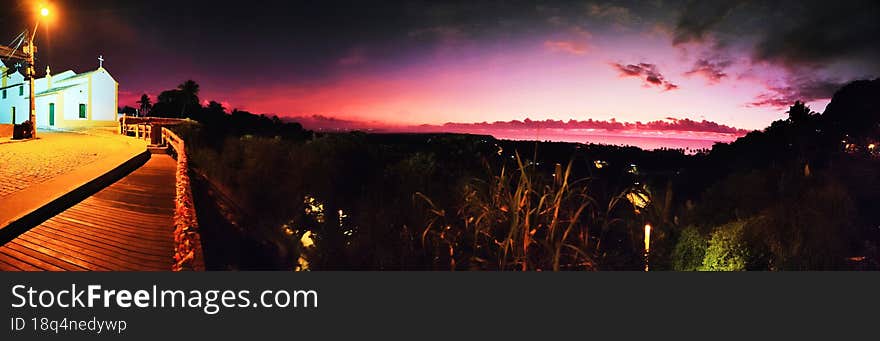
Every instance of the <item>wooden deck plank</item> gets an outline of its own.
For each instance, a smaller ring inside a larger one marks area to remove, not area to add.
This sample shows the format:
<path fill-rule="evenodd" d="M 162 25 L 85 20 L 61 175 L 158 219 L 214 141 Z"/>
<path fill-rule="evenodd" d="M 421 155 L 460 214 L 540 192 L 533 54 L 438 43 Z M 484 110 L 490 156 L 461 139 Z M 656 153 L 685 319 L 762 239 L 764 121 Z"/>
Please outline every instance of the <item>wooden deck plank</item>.
<path fill-rule="evenodd" d="M 70 209 L 68 213 L 75 215 L 79 214 L 90 218 L 97 217 L 105 217 L 105 220 L 116 220 L 123 216 L 130 220 L 149 219 L 170 219 L 173 214 L 174 210 L 172 209 L 163 210 L 159 213 L 140 213 L 130 214 L 129 211 L 119 209 L 96 206 L 82 206 Z"/>
<path fill-rule="evenodd" d="M 150 240 L 163 241 L 167 236 L 167 231 L 158 231 L 146 229 L 140 229 L 136 227 L 132 227 L 124 222 L 119 222 L 110 220 L 102 221 L 96 224 L 84 219 L 89 218 L 71 214 L 66 214 L 68 215 L 55 217 L 53 221 L 63 224 L 71 224 L 85 228 L 92 228 L 96 229 L 107 228 L 111 228 L 119 233 L 120 235 L 137 237 L 142 240 Z M 164 219 L 155 219 L 147 220 L 140 220 L 141 223 L 153 224 L 160 223 L 166 223 L 169 227 L 172 221 Z M 97 215 L 94 218 L 104 218 Z M 105 219 L 113 219 L 109 217 Z"/>
<path fill-rule="evenodd" d="M 123 259 L 129 262 L 145 262 L 166 261 L 165 255 L 156 255 L 137 252 L 111 244 L 105 244 L 97 241 L 70 235 L 57 231 L 46 228 L 39 231 L 30 231 L 28 232 L 46 238 L 50 238 L 58 240 L 61 242 L 73 245 L 77 245 L 103 255 L 116 259 Z"/>
<path fill-rule="evenodd" d="M 77 208 L 77 211 L 85 213 L 100 213 L 117 215 L 127 212 L 139 212 L 129 216 L 134 218 L 141 217 L 168 216 L 174 213 L 174 207 L 162 208 L 158 208 L 154 206 L 128 205 L 122 205 L 117 202 L 111 202 L 94 202 Z"/>
<path fill-rule="evenodd" d="M 7 269 L 12 269 L 15 271 L 22 271 L 25 269 L 22 269 L 14 265 L 15 264 L 8 263 L 4 260 L 1 257 L 0 260 L 0 268 Z"/>
<path fill-rule="evenodd" d="M 52 248 L 45 244 L 35 244 L 23 238 L 17 238 L 17 239 L 9 243 L 11 247 L 19 246 L 28 250 L 27 253 L 31 254 L 35 254 L 42 259 L 42 253 L 51 257 L 46 257 L 47 261 L 67 270 L 72 270 L 76 271 L 81 270 L 98 270 L 99 268 L 92 264 L 83 260 L 66 254 L 58 250 Z"/>
<path fill-rule="evenodd" d="M 135 268 L 124 260 L 120 260 L 113 257 L 112 253 L 103 253 L 97 248 L 89 247 L 89 245 L 80 243 L 76 241 L 64 240 L 49 238 L 37 233 L 28 232 L 22 235 L 22 239 L 35 244 L 41 244 L 69 255 L 88 262 L 93 262 L 97 266 L 101 267 L 107 270 L 116 268 L 131 269 Z"/>
<path fill-rule="evenodd" d="M 85 228 L 78 226 L 74 223 L 64 223 L 62 226 L 54 222 L 46 222 L 44 225 L 56 231 L 62 231 L 66 228 L 66 232 L 83 236 L 90 239 L 117 246 L 128 249 L 131 251 L 152 254 L 158 252 L 160 253 L 166 251 L 163 246 L 155 244 L 153 241 L 141 239 L 135 236 L 120 235 L 119 231 L 112 229 L 107 229 L 103 227 L 91 229 L 87 227 Z"/>
<path fill-rule="evenodd" d="M 8 243 L 3 246 L 3 253 L 13 258 L 42 270 L 55 271 L 63 271 L 64 269 L 48 262 L 40 258 L 50 259 L 52 258 L 39 256 L 36 258 L 28 254 L 23 252 L 13 243 Z"/>
<path fill-rule="evenodd" d="M 0 247 L 0 270 L 19 271 L 49 270 L 53 271 L 76 270 L 138 270 L 153 271 L 170 270 L 173 260 L 173 218 L 174 210 L 176 161 L 169 156 L 156 154 L 141 167 L 108 187 L 26 232 Z"/>
<path fill-rule="evenodd" d="M 25 271 L 38 271 L 43 270 L 35 266 L 25 262 L 19 260 L 9 255 L 0 252 L 0 261 L 4 261 L 2 262 L 14 266 L 11 268 L 3 268 L 11 270 L 17 269 Z"/>

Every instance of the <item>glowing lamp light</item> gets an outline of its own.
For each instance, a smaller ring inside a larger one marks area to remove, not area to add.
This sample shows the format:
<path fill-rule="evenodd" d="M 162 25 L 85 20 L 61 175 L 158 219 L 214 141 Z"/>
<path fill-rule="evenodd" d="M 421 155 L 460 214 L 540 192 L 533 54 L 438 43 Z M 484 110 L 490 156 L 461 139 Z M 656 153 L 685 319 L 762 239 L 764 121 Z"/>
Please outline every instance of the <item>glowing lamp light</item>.
<path fill-rule="evenodd" d="M 626 199 L 633 205 L 635 209 L 642 209 L 646 207 L 651 201 L 648 195 L 644 193 L 640 192 L 630 192 L 626 194 Z"/>
<path fill-rule="evenodd" d="M 301 243 L 304 248 L 307 248 L 312 246 L 315 244 L 314 241 L 311 231 L 306 231 L 302 236 L 300 240 Z"/>
<path fill-rule="evenodd" d="M 645 248 L 644 257 L 645 264 L 644 270 L 645 272 L 649 271 L 649 263 L 650 241 L 650 236 L 652 228 L 650 224 L 645 224 L 644 229 L 644 250 Z"/>
<path fill-rule="evenodd" d="M 40 12 L 41 16 L 45 17 L 49 15 L 49 9 L 45 7 L 44 7 L 40 9 Z"/>

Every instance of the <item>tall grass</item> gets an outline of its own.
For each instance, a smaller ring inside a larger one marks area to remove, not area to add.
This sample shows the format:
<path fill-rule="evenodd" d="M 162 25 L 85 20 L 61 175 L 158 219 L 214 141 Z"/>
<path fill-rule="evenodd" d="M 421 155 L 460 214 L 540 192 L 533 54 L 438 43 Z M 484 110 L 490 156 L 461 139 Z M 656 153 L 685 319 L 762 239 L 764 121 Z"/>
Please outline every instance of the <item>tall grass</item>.
<path fill-rule="evenodd" d="M 421 235 L 421 241 L 425 249 L 433 255 L 436 268 L 535 271 L 554 270 L 595 270 L 604 232 L 618 220 L 609 217 L 625 193 L 611 199 L 606 207 L 602 207 L 588 193 L 589 179 L 571 180 L 572 161 L 564 168 L 558 163 L 551 177 L 537 171 L 533 162 L 525 163 L 517 152 L 515 169 L 512 173 L 505 167 L 487 181 L 476 180 L 464 186 L 461 203 L 453 212 L 447 212 L 422 193 L 416 193 L 415 197 L 426 204 L 431 217 Z"/>

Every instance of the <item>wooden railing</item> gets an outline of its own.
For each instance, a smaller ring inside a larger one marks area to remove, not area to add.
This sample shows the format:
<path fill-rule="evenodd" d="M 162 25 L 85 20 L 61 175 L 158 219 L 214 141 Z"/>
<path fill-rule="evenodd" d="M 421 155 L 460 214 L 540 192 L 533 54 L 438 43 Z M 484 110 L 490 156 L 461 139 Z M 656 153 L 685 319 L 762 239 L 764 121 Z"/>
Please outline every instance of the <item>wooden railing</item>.
<path fill-rule="evenodd" d="M 169 129 L 164 127 L 159 130 L 161 133 L 161 142 L 173 150 L 177 157 L 176 176 L 176 192 L 174 222 L 174 237 L 175 245 L 173 271 L 205 271 L 204 259 L 200 236 L 199 227 L 194 204 L 189 173 L 188 161 L 184 141 Z"/>
<path fill-rule="evenodd" d="M 159 131 L 162 127 L 176 125 L 191 122 L 190 120 L 185 119 L 154 117 L 146 117 L 124 116 L 119 119 L 119 133 L 123 135 L 132 136 L 145 139 L 150 140 L 156 144 L 161 140 L 158 137 L 154 139 L 152 134 L 153 130 Z"/>

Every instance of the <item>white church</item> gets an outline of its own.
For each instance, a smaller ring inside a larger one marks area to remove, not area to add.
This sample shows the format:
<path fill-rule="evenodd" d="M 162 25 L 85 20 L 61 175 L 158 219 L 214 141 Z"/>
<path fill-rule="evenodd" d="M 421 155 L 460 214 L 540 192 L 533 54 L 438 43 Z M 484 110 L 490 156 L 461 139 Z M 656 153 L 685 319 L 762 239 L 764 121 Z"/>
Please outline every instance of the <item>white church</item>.
<path fill-rule="evenodd" d="M 70 70 L 55 75 L 51 75 L 51 69 L 47 67 L 43 78 L 35 79 L 36 117 L 37 127 L 43 129 L 57 128 L 62 129 L 95 126 L 111 126 L 116 124 L 118 103 L 118 84 L 103 66 L 103 60 L 101 56 L 98 69 L 78 74 Z M 19 71 L 7 75 L 8 66 L 0 61 L 0 72 L 3 76 L 0 82 L 0 124 L 19 124 L 27 120 L 29 115 L 29 83 Z"/>

